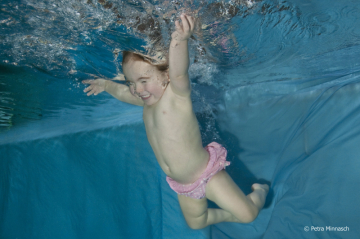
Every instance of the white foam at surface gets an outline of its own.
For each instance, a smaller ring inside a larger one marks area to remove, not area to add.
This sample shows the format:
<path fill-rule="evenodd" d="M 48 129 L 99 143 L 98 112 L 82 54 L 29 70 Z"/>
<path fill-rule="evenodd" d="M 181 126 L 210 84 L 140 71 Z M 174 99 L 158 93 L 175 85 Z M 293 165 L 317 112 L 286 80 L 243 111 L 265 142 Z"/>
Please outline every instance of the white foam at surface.
<path fill-rule="evenodd" d="M 66 108 L 58 110 L 54 117 L 49 117 L 36 121 L 29 122 L 23 125 L 11 128 L 12 129 L 1 133 L 0 144 L 7 144 L 17 142 L 56 137 L 62 135 L 75 133 L 85 131 L 92 131 L 97 129 L 123 125 L 141 123 L 142 121 L 142 107 L 131 106 L 114 99 L 111 99 L 105 104 L 93 106 L 78 106 L 75 108 Z"/>

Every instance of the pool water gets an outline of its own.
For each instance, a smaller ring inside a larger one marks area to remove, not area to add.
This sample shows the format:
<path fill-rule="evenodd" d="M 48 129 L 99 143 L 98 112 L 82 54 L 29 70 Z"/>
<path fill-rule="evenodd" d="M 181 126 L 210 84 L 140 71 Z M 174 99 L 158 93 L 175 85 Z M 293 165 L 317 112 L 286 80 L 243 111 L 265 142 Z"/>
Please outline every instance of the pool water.
<path fill-rule="evenodd" d="M 0 2 L 0 238 L 297 238 L 356 238 L 360 233 L 356 223 L 360 213 L 357 204 L 360 193 L 353 188 L 360 182 L 358 174 L 360 131 L 360 62 L 360 3 L 354 0 L 326 1 L 291 0 L 287 1 L 141 1 L 50 0 L 46 1 L 21 0 Z M 272 185 L 266 205 L 255 221 L 249 224 L 222 223 L 199 230 L 190 229 L 183 218 L 176 195 L 169 187 L 147 140 L 142 119 L 142 108 L 117 101 L 105 93 L 87 98 L 81 80 L 99 77 L 111 78 L 122 72 L 120 50 L 131 50 L 153 55 L 158 51 L 166 52 L 175 21 L 183 11 L 199 17 L 198 30 L 189 42 L 191 65 L 189 71 L 193 92 L 192 97 L 204 144 L 216 141 L 226 146 L 231 164 L 226 170 L 245 193 L 249 193 L 252 183 L 263 181 Z"/>

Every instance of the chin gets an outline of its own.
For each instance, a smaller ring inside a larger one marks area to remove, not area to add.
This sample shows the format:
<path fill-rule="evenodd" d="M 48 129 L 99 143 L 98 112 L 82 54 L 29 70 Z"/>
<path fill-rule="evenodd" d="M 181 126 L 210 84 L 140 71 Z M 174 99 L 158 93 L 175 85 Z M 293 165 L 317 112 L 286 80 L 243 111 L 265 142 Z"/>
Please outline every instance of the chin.
<path fill-rule="evenodd" d="M 150 106 L 155 104 L 159 101 L 157 101 L 152 98 L 147 101 L 144 101 L 144 104 Z"/>
<path fill-rule="evenodd" d="M 144 102 L 145 105 L 150 106 L 156 103 L 157 102 L 150 101 L 152 102 Z"/>

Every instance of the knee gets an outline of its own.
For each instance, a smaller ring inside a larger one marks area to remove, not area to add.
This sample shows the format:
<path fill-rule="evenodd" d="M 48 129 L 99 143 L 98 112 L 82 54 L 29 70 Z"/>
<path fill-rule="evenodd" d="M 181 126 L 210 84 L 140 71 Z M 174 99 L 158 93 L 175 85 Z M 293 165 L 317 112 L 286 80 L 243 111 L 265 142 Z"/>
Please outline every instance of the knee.
<path fill-rule="evenodd" d="M 194 230 L 205 228 L 207 226 L 206 223 L 198 222 L 194 220 L 192 221 L 187 221 L 188 226 L 192 229 L 196 229 Z"/>
<path fill-rule="evenodd" d="M 206 227 L 207 225 L 207 215 L 205 214 L 201 216 L 196 218 L 186 219 L 187 225 L 192 229 L 201 229 Z"/>
<path fill-rule="evenodd" d="M 242 215 L 241 219 L 242 217 L 242 223 L 250 223 L 254 221 L 257 217 L 259 213 L 259 210 L 256 208 L 249 208 L 249 210 L 247 210 L 247 212 L 243 215 Z"/>
<path fill-rule="evenodd" d="M 254 221 L 257 217 L 257 215 L 250 214 L 252 215 L 249 215 L 243 218 L 243 223 L 250 223 Z"/>

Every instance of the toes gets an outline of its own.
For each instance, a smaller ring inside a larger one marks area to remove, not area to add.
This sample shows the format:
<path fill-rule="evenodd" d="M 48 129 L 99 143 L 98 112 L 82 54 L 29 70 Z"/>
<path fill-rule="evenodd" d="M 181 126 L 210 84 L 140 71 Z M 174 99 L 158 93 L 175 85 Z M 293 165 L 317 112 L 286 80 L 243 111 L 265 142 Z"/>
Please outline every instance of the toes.
<path fill-rule="evenodd" d="M 257 189 L 262 189 L 266 191 L 267 193 L 269 190 L 269 186 L 266 184 L 262 184 L 254 183 L 251 188 L 252 190 L 253 191 Z"/>

